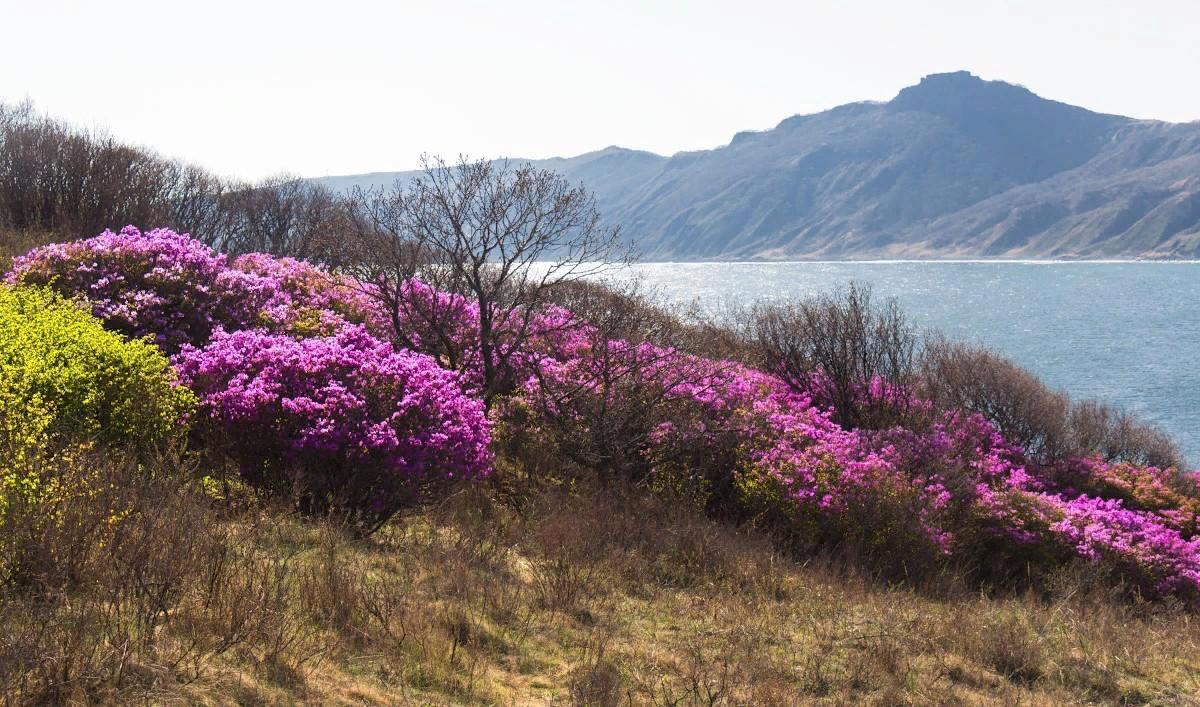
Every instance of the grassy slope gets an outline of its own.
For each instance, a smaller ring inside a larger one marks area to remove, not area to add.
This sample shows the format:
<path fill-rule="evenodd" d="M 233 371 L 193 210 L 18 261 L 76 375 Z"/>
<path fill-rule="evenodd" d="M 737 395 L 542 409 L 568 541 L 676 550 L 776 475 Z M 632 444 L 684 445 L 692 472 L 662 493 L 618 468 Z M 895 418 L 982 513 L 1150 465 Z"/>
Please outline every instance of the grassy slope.
<path fill-rule="evenodd" d="M 1096 592 L 1085 576 L 1064 576 L 1050 597 L 989 597 L 964 589 L 952 573 L 932 579 L 928 589 L 888 587 L 822 561 L 797 562 L 780 556 L 765 538 L 712 521 L 682 502 L 608 489 L 493 485 L 462 492 L 363 539 L 328 520 L 317 522 L 211 483 L 199 489 L 187 465 L 164 461 L 148 467 L 92 455 L 60 470 L 70 480 L 81 467 L 96 471 L 84 492 L 25 515 L 11 508 L 0 534 L 6 562 L 26 569 L 0 586 L 0 704 L 170 703 L 207 704 L 392 704 L 783 705 L 812 702 L 847 704 L 1059 704 L 1063 703 L 1200 704 L 1200 637 L 1192 616 L 1164 605 L 1134 605 Z"/>
<path fill-rule="evenodd" d="M 271 555 L 293 557 L 293 580 L 299 583 L 290 643 L 277 659 L 263 660 L 258 648 L 232 651 L 203 667 L 194 683 L 161 692 L 208 704 L 279 704 L 302 700 L 324 704 L 542 704 L 787 704 L 821 700 L 844 703 L 1043 704 L 1070 702 L 1186 703 L 1200 691 L 1200 647 L 1190 617 L 1172 614 L 1147 616 L 1102 598 L 1073 596 L 1057 602 L 1029 597 L 995 599 L 951 592 L 938 599 L 906 589 L 885 588 L 824 565 L 798 565 L 775 556 L 764 542 L 650 501 L 588 494 L 524 510 L 525 519 L 485 499 L 469 499 L 414 517 L 368 540 L 355 540 L 336 529 L 282 517 L 272 518 L 269 531 L 252 533 Z"/>

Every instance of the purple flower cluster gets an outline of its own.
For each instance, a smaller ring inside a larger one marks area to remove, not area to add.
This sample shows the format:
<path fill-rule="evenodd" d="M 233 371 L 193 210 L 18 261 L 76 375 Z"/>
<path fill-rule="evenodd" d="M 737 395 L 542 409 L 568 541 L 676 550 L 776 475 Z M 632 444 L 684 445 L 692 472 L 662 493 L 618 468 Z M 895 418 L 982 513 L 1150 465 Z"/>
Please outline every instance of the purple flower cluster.
<path fill-rule="evenodd" d="M 605 343 L 600 351 L 584 329 L 579 336 L 562 338 L 525 385 L 525 395 L 554 401 L 541 409 L 552 415 L 574 415 L 570 396 L 605 396 L 621 389 L 610 382 L 624 377 L 653 390 L 645 399 L 688 402 L 688 406 L 661 407 L 645 451 L 652 473 L 675 472 L 681 462 L 708 479 L 732 478 L 741 495 L 740 502 L 755 514 L 765 508 L 805 542 L 871 544 L 969 560 L 992 561 L 972 554 L 1002 552 L 1014 568 L 1047 558 L 1058 564 L 1074 559 L 1101 563 L 1148 595 L 1200 600 L 1200 536 L 1197 532 L 1198 499 L 1173 487 L 1176 471 L 1076 458 L 1038 466 L 981 416 L 939 411 L 919 399 L 893 400 L 893 407 L 908 410 L 908 426 L 883 430 L 845 429 L 835 422 L 834 411 L 813 404 L 822 391 L 797 392 L 778 377 L 733 362 L 704 359 L 648 344 Z M 891 399 L 906 394 L 877 380 L 859 394 Z"/>
<path fill-rule="evenodd" d="M 378 325 L 390 318 L 390 327 L 397 340 L 405 347 L 431 355 L 444 365 L 460 372 L 465 389 L 476 394 L 482 392 L 484 378 L 482 356 L 479 344 L 480 312 L 478 303 L 460 294 L 441 291 L 415 278 L 402 283 L 397 299 L 399 304 L 390 316 L 375 304 L 366 307 L 370 314 L 368 320 Z M 587 336 L 595 332 L 572 313 L 560 307 L 549 306 L 532 313 L 528 319 L 520 315 L 493 314 L 492 320 L 499 332 L 494 341 L 494 356 L 503 360 L 515 384 L 538 372 L 542 365 L 569 360 L 571 352 L 586 348 Z M 372 284 L 359 286 L 360 291 L 370 291 Z"/>
<path fill-rule="evenodd" d="M 305 335 L 330 334 L 346 323 L 364 323 L 372 318 L 371 302 L 347 281 L 300 261 L 250 253 L 232 261 L 187 235 L 160 228 L 143 233 L 131 225 L 116 233 L 108 231 L 89 239 L 41 247 L 15 260 L 9 282 L 49 286 L 67 296 L 83 298 L 108 328 L 135 338 L 148 337 L 171 354 L 187 344 L 203 345 L 218 328 L 231 331 L 259 328 Z"/>
<path fill-rule="evenodd" d="M 835 424 L 831 411 L 814 406 L 808 394 L 795 391 L 780 378 L 732 361 L 711 360 L 647 343 L 596 340 L 594 331 L 582 326 L 571 336 L 558 336 L 535 375 L 526 380 L 523 395 L 540 403 L 536 407 L 548 416 L 575 418 L 576 428 L 602 422 L 589 417 L 589 410 L 621 411 L 650 428 L 624 431 L 647 441 L 639 450 L 649 475 L 686 480 L 689 485 L 714 489 L 739 487 L 743 506 L 770 506 L 773 513 L 803 527 L 809 543 L 836 542 L 866 529 L 871 517 L 887 515 L 906 527 L 890 529 L 930 546 L 932 553 L 949 553 L 951 536 L 941 518 L 950 496 L 936 466 L 923 464 L 918 454 L 933 443 L 910 439 L 911 452 Z M 629 406 L 622 396 L 632 396 L 639 402 Z M 601 438 L 611 431 L 597 430 Z"/>
<path fill-rule="evenodd" d="M 489 426 L 481 402 L 462 394 L 456 375 L 423 354 L 397 350 L 369 335 L 362 327 L 350 326 L 331 336 L 300 339 L 262 331 L 217 332 L 205 348 L 186 347 L 173 359 L 183 381 L 201 397 L 200 412 L 205 426 L 243 464 L 243 473 L 253 482 L 300 482 L 303 488 L 337 496 L 351 492 L 354 505 L 365 505 L 373 512 L 383 514 L 414 491 L 439 483 L 485 476 L 491 467 Z"/>
<path fill-rule="evenodd" d="M 67 296 L 83 298 L 108 328 L 136 338 L 149 337 L 170 352 L 187 343 L 205 341 L 217 326 L 237 325 L 252 318 L 259 300 L 240 288 L 242 279 L 228 269 L 226 259 L 192 238 L 162 228 L 143 233 L 130 226 L 118 233 L 107 231 L 91 239 L 41 247 L 15 260 L 9 282 L 49 286 Z"/>
<path fill-rule="evenodd" d="M 230 288 L 230 295 L 255 302 L 255 318 L 251 321 L 241 321 L 235 328 L 257 327 L 301 337 L 334 334 L 346 325 L 365 325 L 374 332 L 380 331 L 377 304 L 356 281 L 321 270 L 306 262 L 290 258 L 277 258 L 263 253 L 251 253 L 237 257 L 231 264 L 225 279 L 238 282 L 236 288 Z"/>
<path fill-rule="evenodd" d="M 985 530 L 1012 548 L 1021 548 L 1041 556 L 1077 558 L 1102 563 L 1152 598 L 1173 595 L 1200 604 L 1200 536 L 1197 532 L 1197 511 L 1200 499 L 1172 487 L 1180 479 L 1175 471 L 1124 464 L 1110 464 L 1095 458 L 1072 458 L 1013 474 L 979 486 L 976 507 Z"/>

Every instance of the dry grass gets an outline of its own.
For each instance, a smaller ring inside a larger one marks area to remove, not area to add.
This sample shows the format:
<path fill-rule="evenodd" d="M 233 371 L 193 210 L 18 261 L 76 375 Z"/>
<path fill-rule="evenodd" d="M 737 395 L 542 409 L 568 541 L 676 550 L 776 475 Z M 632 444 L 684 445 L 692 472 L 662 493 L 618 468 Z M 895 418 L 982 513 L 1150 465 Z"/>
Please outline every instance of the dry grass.
<path fill-rule="evenodd" d="M 4 228 L 0 225 L 0 274 L 7 273 L 11 266 L 12 259 L 16 256 L 23 255 L 33 248 L 57 240 L 52 234 L 44 233 L 27 233 Z"/>
<path fill-rule="evenodd" d="M 11 588 L 3 594 L 0 687 L 6 704 L 152 701 L 209 704 L 415 704 L 760 705 L 823 702 L 847 704 L 1055 704 L 1068 702 L 1188 705 L 1200 691 L 1200 638 L 1190 616 L 1161 607 L 1132 606 L 1066 589 L 1059 601 L 1030 597 L 989 598 L 942 588 L 937 597 L 910 589 L 883 587 L 826 563 L 798 564 L 776 555 L 765 540 L 715 523 L 686 508 L 635 493 L 577 488 L 545 491 L 517 503 L 493 490 L 463 493 L 436 508 L 401 519 L 371 538 L 358 538 L 331 521 L 317 523 L 258 506 L 183 514 L 171 505 L 172 525 L 154 522 L 161 514 L 143 511 L 138 538 L 95 553 L 107 585 L 61 581 L 52 596 Z M 220 539 L 220 543 L 183 541 L 196 533 Z"/>

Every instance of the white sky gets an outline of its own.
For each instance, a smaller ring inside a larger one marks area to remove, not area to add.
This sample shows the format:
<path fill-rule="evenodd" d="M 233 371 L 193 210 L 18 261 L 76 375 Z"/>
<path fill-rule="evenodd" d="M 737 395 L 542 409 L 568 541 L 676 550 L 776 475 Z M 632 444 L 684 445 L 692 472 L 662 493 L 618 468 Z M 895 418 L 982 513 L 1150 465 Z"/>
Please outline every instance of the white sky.
<path fill-rule="evenodd" d="M 377 2 L 358 0 L 267 2 L 252 0 L 67 2 L 59 0 L 0 0 L 0 100 L 33 99 L 43 111 L 233 176 L 252 178 L 283 172 L 312 176 L 412 168 L 421 152 L 538 158 L 579 153 L 614 144 L 666 153 L 725 145 L 737 130 L 770 128 L 783 118 L 857 100 L 886 100 L 927 73 L 966 69 L 984 77 L 1024 84 L 1041 95 L 1107 112 L 1177 121 L 1200 119 L 1200 0 L 1011 0 L 709 1 L 557 0 Z"/>

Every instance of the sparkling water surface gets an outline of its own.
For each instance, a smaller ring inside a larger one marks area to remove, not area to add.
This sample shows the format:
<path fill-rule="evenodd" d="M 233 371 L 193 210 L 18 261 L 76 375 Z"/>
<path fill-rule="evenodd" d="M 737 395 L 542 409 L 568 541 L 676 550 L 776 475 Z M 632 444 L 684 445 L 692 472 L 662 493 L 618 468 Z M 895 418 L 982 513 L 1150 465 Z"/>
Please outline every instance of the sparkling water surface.
<path fill-rule="evenodd" d="M 876 296 L 895 296 L 918 327 L 940 329 L 952 338 L 984 344 L 998 350 L 1074 398 L 1095 398 L 1114 403 L 1162 427 L 1175 438 L 1193 467 L 1200 463 L 1200 262 L 1118 262 L 877 261 L 867 262 L 748 263 L 641 263 L 622 276 L 636 276 L 666 297 L 715 309 L 723 302 L 745 303 L 828 292 L 853 280 L 871 284 Z"/>

